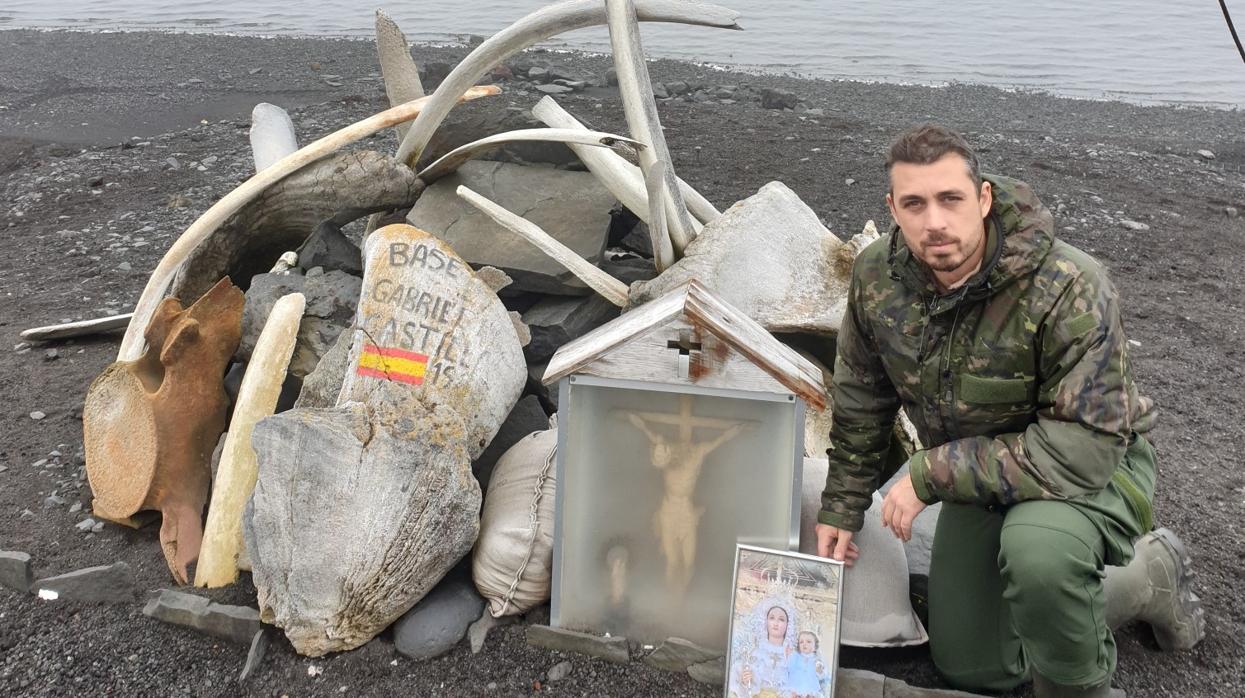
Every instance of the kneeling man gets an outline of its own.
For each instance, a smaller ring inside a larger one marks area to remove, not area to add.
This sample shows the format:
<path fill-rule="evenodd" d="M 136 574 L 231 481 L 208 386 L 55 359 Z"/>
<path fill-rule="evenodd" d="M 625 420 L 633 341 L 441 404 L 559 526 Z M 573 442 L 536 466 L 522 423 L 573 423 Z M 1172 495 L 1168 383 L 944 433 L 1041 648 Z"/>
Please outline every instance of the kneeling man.
<path fill-rule="evenodd" d="M 1116 659 L 1111 627 L 1135 618 L 1148 621 L 1164 649 L 1190 648 L 1204 635 L 1202 611 L 1189 585 L 1189 562 L 1180 541 L 1167 529 L 1151 530 L 1156 453 L 1144 436 L 1154 421 L 1153 405 L 1134 385 L 1116 292 L 1102 266 L 1087 254 L 1055 238 L 1052 216 L 1023 181 L 980 174 L 976 155 L 962 136 L 936 125 L 906 131 L 892 146 L 887 163 L 891 188 L 886 198 L 897 225 L 894 231 L 863 251 L 856 262 L 834 368 L 830 468 L 818 525 L 819 553 L 844 561 L 855 554 L 851 533 L 860 530 L 873 491 L 892 476 L 885 466 L 894 420 L 902 405 L 924 444 L 883 501 L 883 523 L 907 540 L 914 519 L 929 503 L 944 502 L 934 538 L 929 584 L 931 653 L 948 682 L 966 689 L 1005 691 L 1032 679 L 1038 696 L 1108 696 Z"/>

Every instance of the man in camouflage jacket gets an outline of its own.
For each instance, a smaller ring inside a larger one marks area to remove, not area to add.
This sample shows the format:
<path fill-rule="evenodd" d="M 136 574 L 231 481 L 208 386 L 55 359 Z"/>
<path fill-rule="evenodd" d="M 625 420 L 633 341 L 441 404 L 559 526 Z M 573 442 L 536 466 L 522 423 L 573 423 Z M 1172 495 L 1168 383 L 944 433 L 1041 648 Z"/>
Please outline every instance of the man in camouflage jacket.
<path fill-rule="evenodd" d="M 1165 529 L 1150 534 L 1155 473 L 1154 451 L 1143 435 L 1154 422 L 1154 407 L 1134 386 L 1115 290 L 1101 265 L 1085 253 L 1055 238 L 1052 216 L 1023 181 L 979 174 L 976 155 L 960 135 L 933 125 L 907 131 L 893 144 L 887 166 L 892 182 L 887 202 L 897 223 L 895 231 L 862 251 L 855 264 L 847 311 L 837 340 L 829 473 L 818 528 L 820 554 L 849 561 L 859 554 L 850 537 L 861 528 L 873 493 L 894 474 L 886 469 L 891 432 L 902 405 L 926 448 L 917 452 L 883 502 L 882 523 L 906 541 L 914 518 L 930 503 L 944 501 L 934 540 L 929 589 L 931 651 L 937 667 L 951 683 L 968 689 L 1007 690 L 1032 677 L 1039 696 L 1107 696 L 1116 653 L 1108 624 L 1141 617 L 1151 623 L 1165 648 L 1189 647 L 1202 637 L 1202 613 L 1189 587 L 1188 560 L 1178 539 Z"/>

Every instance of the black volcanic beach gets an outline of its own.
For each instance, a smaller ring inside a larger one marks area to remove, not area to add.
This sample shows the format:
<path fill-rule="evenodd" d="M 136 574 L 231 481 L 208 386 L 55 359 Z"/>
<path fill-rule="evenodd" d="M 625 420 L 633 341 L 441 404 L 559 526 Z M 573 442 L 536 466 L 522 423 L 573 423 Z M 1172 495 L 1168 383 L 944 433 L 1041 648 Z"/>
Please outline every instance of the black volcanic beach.
<path fill-rule="evenodd" d="M 886 229 L 884 154 L 892 137 L 911 124 L 934 120 L 961 130 L 982 153 L 984 169 L 1028 180 L 1056 216 L 1060 235 L 1107 265 L 1119 290 L 1138 384 L 1161 408 L 1153 439 L 1161 456 L 1155 520 L 1179 533 L 1190 547 L 1207 616 L 1207 638 L 1191 653 L 1161 653 L 1147 628 L 1132 625 L 1117 633 L 1120 666 L 1114 682 L 1131 696 L 1238 696 L 1245 681 L 1245 467 L 1243 316 L 1245 300 L 1245 115 L 1239 111 L 1138 106 L 960 85 L 940 88 L 818 80 L 717 70 L 661 59 L 649 65 L 654 82 L 703 87 L 714 99 L 660 99 L 659 110 L 678 173 L 722 209 L 776 179 L 788 184 L 840 238 L 850 238 L 870 219 Z M 29 346 L 18 335 L 26 328 L 129 311 L 167 246 L 207 208 L 254 172 L 248 138 L 250 108 L 263 100 L 289 109 L 303 144 L 387 107 L 373 43 L 361 41 L 146 33 L 94 33 L 0 30 L 0 238 L 8 252 L 0 257 L 0 381 L 5 387 L 0 427 L 0 549 L 30 552 L 38 577 L 121 560 L 133 567 L 143 593 L 172 586 L 154 526 L 133 530 L 110 525 L 93 534 L 74 527 L 90 513 L 90 490 L 83 478 L 82 405 L 88 385 L 116 355 L 120 334 Z M 621 666 L 526 645 L 523 623 L 498 627 L 475 656 L 464 642 L 446 656 L 420 663 L 397 654 L 387 634 L 355 651 L 314 659 L 299 656 L 277 635 L 259 672 L 240 687 L 235 681 L 248 649 L 143 616 L 142 604 L 100 605 L 46 601 L 0 588 L 0 695 L 420 695 L 715 696 L 720 690 L 636 663 Z M 617 91 L 605 85 L 608 58 L 535 50 L 510 62 L 563 67 L 596 85 L 557 98 L 567 110 L 602 131 L 627 131 Z M 918 686 L 942 687 L 924 647 L 900 650 L 844 650 L 842 664 L 885 673 Z M 531 81 L 497 76 L 502 95 L 461 106 L 450 119 L 504 120 L 514 110 L 529 110 L 542 95 Z M 414 52 L 431 86 L 467 49 L 419 47 Z M 800 103 L 795 110 L 766 109 L 754 96 L 766 87 L 792 92 Z M 233 588 L 202 593 L 221 603 L 256 604 L 247 575 Z M 392 154 L 398 142 L 386 131 L 360 146 Z M 556 684 L 545 681 L 549 668 L 569 658 L 572 672 Z M 717 87 L 735 86 L 739 99 L 716 98 Z M 548 622 L 539 610 L 524 622 Z"/>

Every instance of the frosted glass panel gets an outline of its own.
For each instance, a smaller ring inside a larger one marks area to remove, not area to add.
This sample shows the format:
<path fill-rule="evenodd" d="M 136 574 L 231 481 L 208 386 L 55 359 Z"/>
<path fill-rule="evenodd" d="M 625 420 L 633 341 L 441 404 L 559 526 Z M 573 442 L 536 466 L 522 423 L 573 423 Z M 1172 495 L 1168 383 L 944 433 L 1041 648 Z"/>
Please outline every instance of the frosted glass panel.
<path fill-rule="evenodd" d="M 555 606 L 558 626 L 656 643 L 670 637 L 682 637 L 708 647 L 725 649 L 728 632 L 733 568 L 736 542 L 787 550 L 792 536 L 793 467 L 796 447 L 796 403 L 589 385 L 574 381 L 563 409 L 564 447 L 559 451 L 560 565 Z"/>

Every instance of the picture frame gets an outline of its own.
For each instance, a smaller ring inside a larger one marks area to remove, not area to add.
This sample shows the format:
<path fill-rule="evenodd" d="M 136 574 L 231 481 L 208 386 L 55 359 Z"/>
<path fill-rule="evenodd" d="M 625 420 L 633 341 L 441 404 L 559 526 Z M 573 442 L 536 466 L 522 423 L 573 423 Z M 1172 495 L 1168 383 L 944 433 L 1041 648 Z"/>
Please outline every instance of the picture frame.
<path fill-rule="evenodd" d="M 837 669 L 839 660 L 844 563 L 806 554 L 739 544 L 736 548 L 724 694 L 725 698 L 791 698 L 833 698 L 837 685 Z"/>

